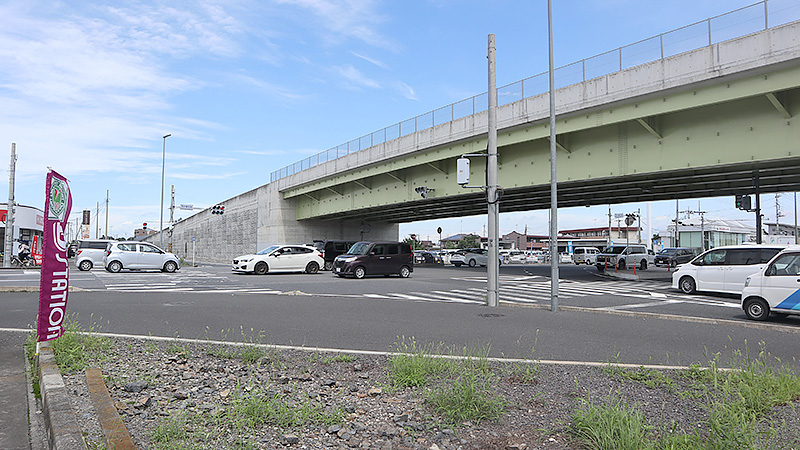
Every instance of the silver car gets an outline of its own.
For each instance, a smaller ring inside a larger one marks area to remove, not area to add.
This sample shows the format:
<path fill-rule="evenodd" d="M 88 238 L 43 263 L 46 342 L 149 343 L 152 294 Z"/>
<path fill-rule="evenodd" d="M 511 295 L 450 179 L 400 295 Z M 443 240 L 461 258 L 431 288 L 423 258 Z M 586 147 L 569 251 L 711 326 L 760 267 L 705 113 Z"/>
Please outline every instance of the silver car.
<path fill-rule="evenodd" d="M 166 272 L 174 272 L 180 268 L 180 262 L 176 255 L 164 251 L 151 243 L 124 241 L 126 242 L 112 242 L 107 245 L 105 257 L 103 258 L 104 266 L 108 272 L 117 273 L 123 269 L 140 270 L 160 270 Z"/>
<path fill-rule="evenodd" d="M 103 267 L 103 261 L 108 243 L 114 242 L 110 240 L 81 240 L 77 242 L 76 257 L 76 265 L 80 271 L 88 271 L 95 267 Z"/>

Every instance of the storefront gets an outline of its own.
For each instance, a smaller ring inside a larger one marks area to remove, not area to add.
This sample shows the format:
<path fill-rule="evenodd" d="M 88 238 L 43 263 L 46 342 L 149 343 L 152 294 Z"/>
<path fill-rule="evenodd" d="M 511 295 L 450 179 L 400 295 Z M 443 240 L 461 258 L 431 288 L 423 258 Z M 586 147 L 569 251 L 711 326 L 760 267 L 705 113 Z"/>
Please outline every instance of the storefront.
<path fill-rule="evenodd" d="M 41 250 L 44 219 L 43 210 L 33 207 L 21 205 L 17 205 L 15 209 L 14 220 L 14 230 L 13 237 L 21 242 L 24 242 L 31 247 L 33 254 L 41 254 Z M 6 203 L 0 203 L 0 242 L 5 242 L 6 225 L 8 210 Z"/>

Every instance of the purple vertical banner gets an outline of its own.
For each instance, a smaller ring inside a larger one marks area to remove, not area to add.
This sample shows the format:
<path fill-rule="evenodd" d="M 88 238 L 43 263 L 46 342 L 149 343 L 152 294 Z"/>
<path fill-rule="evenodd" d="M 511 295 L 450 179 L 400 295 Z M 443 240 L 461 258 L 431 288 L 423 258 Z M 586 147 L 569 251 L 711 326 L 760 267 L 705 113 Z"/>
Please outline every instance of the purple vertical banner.
<path fill-rule="evenodd" d="M 65 317 L 69 283 L 69 265 L 67 257 L 67 243 L 65 235 L 65 230 L 72 205 L 71 195 L 67 179 L 52 170 L 47 174 L 46 183 L 46 198 L 44 212 L 44 220 L 39 305 L 37 325 L 38 342 L 53 340 L 63 335 L 63 322 Z"/>

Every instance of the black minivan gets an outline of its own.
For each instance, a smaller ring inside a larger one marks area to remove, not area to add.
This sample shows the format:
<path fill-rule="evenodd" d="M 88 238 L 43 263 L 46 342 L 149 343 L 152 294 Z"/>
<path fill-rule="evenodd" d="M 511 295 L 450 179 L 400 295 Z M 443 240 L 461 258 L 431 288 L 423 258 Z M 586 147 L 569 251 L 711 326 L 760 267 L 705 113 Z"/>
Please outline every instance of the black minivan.
<path fill-rule="evenodd" d="M 333 272 L 340 277 L 351 276 L 357 279 L 361 279 L 368 275 L 381 275 L 388 276 L 396 273 L 403 278 L 407 278 L 413 270 L 413 254 L 409 244 L 398 242 L 357 242 L 346 253 L 335 258 L 333 266 Z"/>
<path fill-rule="evenodd" d="M 351 246 L 352 246 L 356 243 L 355 241 L 337 240 L 327 240 L 323 241 L 315 240 L 313 245 L 323 253 L 324 265 L 323 270 L 332 270 L 334 261 L 336 257 L 347 252 Z"/>

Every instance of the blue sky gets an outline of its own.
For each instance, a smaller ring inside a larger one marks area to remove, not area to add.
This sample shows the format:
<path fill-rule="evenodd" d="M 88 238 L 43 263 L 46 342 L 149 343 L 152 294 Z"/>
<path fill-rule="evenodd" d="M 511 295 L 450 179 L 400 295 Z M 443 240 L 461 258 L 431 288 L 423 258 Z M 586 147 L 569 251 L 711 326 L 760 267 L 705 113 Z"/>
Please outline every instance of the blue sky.
<path fill-rule="evenodd" d="M 162 136 L 167 133 L 165 207 L 169 204 L 169 185 L 175 185 L 177 203 L 206 207 L 267 183 L 271 172 L 318 152 L 486 90 L 486 46 L 488 33 L 496 34 L 498 86 L 547 71 L 547 1 L 409 0 L 300 0 L 132 1 L 128 2 L 9 0 L 0 3 L 0 62 L 0 151 L 0 166 L 6 168 L 12 141 L 17 144 L 16 200 L 21 204 L 43 207 L 46 167 L 51 167 L 70 179 L 75 213 L 101 205 L 100 228 L 105 228 L 105 192 L 110 191 L 109 230 L 114 236 L 130 236 L 143 222 L 158 225 L 161 190 Z M 643 1 L 639 0 L 556 0 L 554 7 L 555 60 L 557 67 L 752 3 L 748 0 Z M 485 216 L 403 224 L 400 233 L 434 237 L 438 225 L 446 234 L 483 231 Z M 559 229 L 607 224 L 607 206 L 559 210 Z M 547 234 L 547 210 L 501 215 L 501 233 L 527 228 L 530 233 Z M 751 219 L 752 215 L 735 210 L 732 198 L 701 200 L 701 207 L 715 217 Z M 674 215 L 675 202 L 653 203 L 653 230 L 663 229 Z M 792 195 L 782 196 L 783 213 L 794 216 Z M 631 212 L 646 205 L 614 205 L 614 212 Z M 681 201 L 681 209 L 697 209 L 697 200 Z M 776 8 L 794 3 L 789 0 L 773 0 Z M 766 218 L 776 214 L 767 205 Z M 176 210 L 176 219 L 190 213 Z"/>

